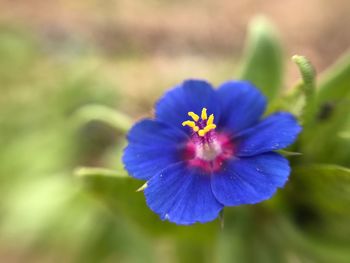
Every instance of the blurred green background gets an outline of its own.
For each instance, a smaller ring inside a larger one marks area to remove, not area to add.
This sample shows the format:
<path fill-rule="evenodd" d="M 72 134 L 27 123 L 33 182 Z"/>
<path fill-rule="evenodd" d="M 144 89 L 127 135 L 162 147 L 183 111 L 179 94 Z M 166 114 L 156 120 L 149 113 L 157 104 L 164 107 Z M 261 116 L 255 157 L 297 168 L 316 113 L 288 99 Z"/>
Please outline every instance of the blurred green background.
<path fill-rule="evenodd" d="M 350 41 L 350 2 L 346 0 L 333 2 L 322 0 L 217 1 L 151 0 L 144 1 L 110 0 L 43 1 L 37 0 L 18 1 L 0 0 L 0 262 L 256 262 L 350 262 L 350 88 L 350 55 L 337 60 L 348 50 Z M 257 84 L 270 99 L 270 111 L 282 109 L 294 112 L 305 125 L 304 132 L 294 147 L 288 153 L 294 171 L 288 184 L 273 199 L 253 207 L 247 206 L 226 209 L 223 230 L 218 220 L 208 224 L 181 228 L 161 221 L 145 207 L 142 193 L 133 192 L 143 183 L 126 177 L 120 162 L 121 151 L 125 145 L 125 133 L 132 122 L 144 116 L 151 116 L 153 104 L 165 90 L 187 78 L 204 78 L 216 85 L 237 77 L 248 79 Z M 313 83 L 301 82 L 298 68 L 289 58 L 296 53 L 309 57 L 319 74 L 316 92 Z M 73 171 L 80 166 L 103 167 L 111 170 L 94 169 Z M 250 23 L 258 15 L 264 15 L 272 24 L 261 18 Z"/>

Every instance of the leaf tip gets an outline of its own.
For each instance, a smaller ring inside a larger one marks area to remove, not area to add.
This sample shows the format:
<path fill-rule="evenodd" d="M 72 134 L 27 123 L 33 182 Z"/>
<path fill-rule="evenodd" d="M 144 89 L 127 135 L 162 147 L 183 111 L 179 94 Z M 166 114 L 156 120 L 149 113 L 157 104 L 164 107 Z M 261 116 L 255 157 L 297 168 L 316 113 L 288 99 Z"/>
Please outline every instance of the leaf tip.
<path fill-rule="evenodd" d="M 147 182 L 146 183 L 141 186 L 141 187 L 136 190 L 136 192 L 140 192 L 146 189 L 148 185 Z"/>

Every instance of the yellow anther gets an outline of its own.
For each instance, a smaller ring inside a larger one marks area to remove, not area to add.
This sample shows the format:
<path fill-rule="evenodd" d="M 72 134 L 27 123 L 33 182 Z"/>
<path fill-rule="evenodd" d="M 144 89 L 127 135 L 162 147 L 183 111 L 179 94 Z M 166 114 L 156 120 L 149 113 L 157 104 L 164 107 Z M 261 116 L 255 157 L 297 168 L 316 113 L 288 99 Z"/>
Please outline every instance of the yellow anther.
<path fill-rule="evenodd" d="M 211 125 L 207 125 L 204 129 L 209 131 L 215 129 L 216 127 L 216 125 L 214 124 L 209 124 Z"/>
<path fill-rule="evenodd" d="M 196 123 L 199 119 L 199 116 L 193 112 L 188 112 L 188 114 L 191 118 L 192 116 L 192 118 Z"/>
<path fill-rule="evenodd" d="M 214 124 L 213 123 L 214 119 L 214 115 L 212 114 L 211 114 L 208 119 L 207 124 L 208 125 Z"/>
<path fill-rule="evenodd" d="M 204 129 L 202 129 L 198 131 L 198 135 L 202 137 L 204 137 L 206 133 Z"/>
<path fill-rule="evenodd" d="M 195 122 L 191 121 L 187 120 L 189 121 L 184 121 L 182 124 L 182 126 L 188 126 L 192 128 L 194 132 L 196 132 L 200 129 L 198 128 L 200 127 L 196 126 Z"/>
<path fill-rule="evenodd" d="M 202 120 L 206 120 L 207 118 L 207 109 L 205 108 L 203 108 L 201 114 L 201 118 Z"/>
<path fill-rule="evenodd" d="M 195 122 L 187 120 L 187 121 L 182 122 L 182 126 L 190 126 L 188 127 L 194 128 L 196 126 Z"/>
<path fill-rule="evenodd" d="M 205 128 L 198 131 L 198 135 L 202 137 L 206 135 L 206 133 L 207 133 L 212 130 L 216 128 L 216 125 L 214 124 L 209 124 L 211 125 L 207 125 Z"/>
<path fill-rule="evenodd" d="M 204 128 L 200 129 L 198 125 L 197 125 L 200 118 L 199 115 L 198 115 L 193 112 L 188 112 L 188 115 L 194 120 L 192 121 L 189 120 L 182 122 L 182 126 L 188 126 L 193 129 L 194 132 L 198 132 L 198 135 L 202 137 L 206 135 L 209 131 L 213 130 L 217 127 L 216 126 L 214 123 L 214 114 L 211 114 L 208 119 L 208 117 L 206 108 L 203 108 L 201 112 L 201 120 L 204 121 L 206 120 L 206 122 L 200 122 L 199 123 L 200 126 L 204 124 L 205 123 L 206 125 Z"/>

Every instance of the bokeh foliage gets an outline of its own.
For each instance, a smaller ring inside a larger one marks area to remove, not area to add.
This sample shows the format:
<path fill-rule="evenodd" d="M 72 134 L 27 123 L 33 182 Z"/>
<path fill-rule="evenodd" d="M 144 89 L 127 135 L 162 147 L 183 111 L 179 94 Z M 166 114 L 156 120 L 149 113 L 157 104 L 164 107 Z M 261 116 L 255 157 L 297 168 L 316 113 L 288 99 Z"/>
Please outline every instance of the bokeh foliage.
<path fill-rule="evenodd" d="M 286 187 L 270 200 L 254 206 L 226 208 L 222 222 L 218 220 L 204 225 L 185 227 L 163 222 L 147 208 L 142 192 L 135 192 L 143 183 L 129 177 L 123 169 L 120 158 L 125 143 L 125 134 L 133 121 L 119 106 L 120 98 L 116 92 L 115 83 L 110 82 L 103 70 L 96 69 L 99 62 L 96 54 L 82 53 L 72 55 L 68 58 L 49 50 L 43 50 L 36 40 L 17 29 L 0 28 L 0 110 L 1 141 L 0 158 L 1 197 L 0 204 L 0 241 L 4 249 L 15 250 L 21 260 L 31 261 L 96 262 L 340 262 L 350 261 L 350 169 L 350 56 L 346 55 L 317 78 L 310 70 L 311 64 L 306 60 L 295 60 L 301 73 L 300 81 L 286 92 L 283 83 L 285 58 L 277 32 L 269 22 L 261 17 L 251 23 L 244 55 L 235 78 L 247 79 L 259 86 L 269 99 L 269 112 L 284 110 L 292 111 L 303 122 L 304 130 L 296 143 L 284 153 L 290 160 L 293 172 Z"/>

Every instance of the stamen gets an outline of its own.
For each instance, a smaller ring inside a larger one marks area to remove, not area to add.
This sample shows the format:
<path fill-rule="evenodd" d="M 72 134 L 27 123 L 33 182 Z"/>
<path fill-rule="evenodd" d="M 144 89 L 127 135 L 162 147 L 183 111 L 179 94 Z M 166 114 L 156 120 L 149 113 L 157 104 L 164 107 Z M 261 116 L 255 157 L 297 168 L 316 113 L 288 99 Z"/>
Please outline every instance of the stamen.
<path fill-rule="evenodd" d="M 207 118 L 207 109 L 205 108 L 203 108 L 201 114 L 201 118 L 202 120 L 206 120 Z"/>
<path fill-rule="evenodd" d="M 188 112 L 188 114 L 191 118 L 192 116 L 192 118 L 196 123 L 199 119 L 199 116 L 193 112 Z"/>
<path fill-rule="evenodd" d="M 208 119 L 207 124 L 208 125 L 209 125 L 213 124 L 214 118 L 214 114 L 211 114 Z"/>
<path fill-rule="evenodd" d="M 203 130 L 199 130 L 198 133 L 199 136 L 204 137 L 206 133 L 205 130 L 201 129 Z"/>
<path fill-rule="evenodd" d="M 195 122 L 187 120 L 187 121 L 182 122 L 182 126 L 188 126 L 192 128 L 196 126 L 195 123 Z"/>
<path fill-rule="evenodd" d="M 187 120 L 188 121 L 184 121 L 182 124 L 182 126 L 188 126 L 192 128 L 194 132 L 196 132 L 200 129 L 198 128 L 200 127 L 196 126 L 195 122 Z"/>
<path fill-rule="evenodd" d="M 209 124 L 211 125 L 207 125 L 205 128 L 205 130 L 209 130 L 208 131 L 212 130 L 216 128 L 216 125 L 214 124 Z"/>
<path fill-rule="evenodd" d="M 211 125 L 207 125 L 205 128 L 198 131 L 198 135 L 202 137 L 204 137 L 206 133 L 207 133 L 212 130 L 216 128 L 216 125 L 214 124 L 209 124 Z"/>
<path fill-rule="evenodd" d="M 193 129 L 194 132 L 198 132 L 198 136 L 204 137 L 207 133 L 216 128 L 216 126 L 214 123 L 214 114 L 211 114 L 208 119 L 207 108 L 203 108 L 201 112 L 201 122 L 199 117 L 200 116 L 193 112 L 188 112 L 188 114 L 193 120 L 194 121 L 189 120 L 182 122 L 182 126 L 188 126 Z M 200 127 L 204 127 L 201 130 Z"/>

